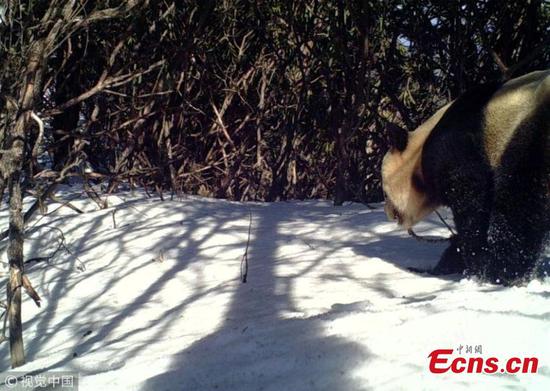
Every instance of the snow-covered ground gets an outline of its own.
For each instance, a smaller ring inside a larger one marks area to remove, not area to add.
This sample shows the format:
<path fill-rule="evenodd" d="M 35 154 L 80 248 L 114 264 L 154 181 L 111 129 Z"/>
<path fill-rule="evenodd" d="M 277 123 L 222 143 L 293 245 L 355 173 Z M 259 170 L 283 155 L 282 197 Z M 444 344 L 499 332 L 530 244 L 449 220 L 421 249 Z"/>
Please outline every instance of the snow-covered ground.
<path fill-rule="evenodd" d="M 44 301 L 40 309 L 26 296 L 23 309 L 24 333 L 28 363 L 17 370 L 32 374 L 64 370 L 80 372 L 80 390 L 368 390 L 439 390 L 550 389 L 550 280 L 534 281 L 525 287 L 506 288 L 455 277 L 439 278 L 411 273 L 406 267 L 429 268 L 436 263 L 444 245 L 416 241 L 387 221 L 381 208 L 372 210 L 358 203 L 337 208 L 324 201 L 276 203 L 240 203 L 192 197 L 165 202 L 136 193 L 123 193 L 109 197 L 109 208 L 101 210 L 83 197 L 74 197 L 73 204 L 86 211 L 82 215 L 57 204 L 49 205 L 50 216 L 37 216 L 31 223 L 25 258 L 46 257 L 56 251 L 62 229 L 69 252 L 61 248 L 50 261 L 28 263 L 26 272 Z M 434 349 L 457 349 L 461 346 L 482 347 L 482 354 L 462 352 L 461 357 L 538 357 L 539 366 L 537 374 L 430 374 L 428 356 Z M 447 236 L 448 231 L 434 219 L 417 227 L 418 234 Z M 241 260 L 247 246 L 250 215 L 252 224 L 248 255 L 249 264 L 248 283 L 240 282 Z M 9 371 L 8 343 L 0 345 L 0 372 Z M 6 226 L 6 210 L 0 212 L 1 229 Z M 0 281 L 5 284 L 5 270 Z"/>

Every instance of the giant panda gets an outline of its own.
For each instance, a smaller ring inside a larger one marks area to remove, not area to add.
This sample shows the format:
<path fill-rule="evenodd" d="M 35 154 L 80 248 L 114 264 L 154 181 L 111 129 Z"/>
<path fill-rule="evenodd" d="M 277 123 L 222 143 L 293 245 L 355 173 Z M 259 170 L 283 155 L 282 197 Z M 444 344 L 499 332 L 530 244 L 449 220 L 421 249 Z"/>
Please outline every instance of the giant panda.
<path fill-rule="evenodd" d="M 389 150 L 383 158 L 381 172 L 386 215 L 404 228 L 409 229 L 440 206 L 448 206 L 452 212 L 457 233 L 431 273 L 438 274 L 464 273 L 477 276 L 483 280 L 507 285 L 520 283 L 532 277 L 550 228 L 550 70 L 533 72 L 504 83 L 490 83 L 474 88 L 440 109 L 412 133 L 394 126 L 389 129 Z"/>

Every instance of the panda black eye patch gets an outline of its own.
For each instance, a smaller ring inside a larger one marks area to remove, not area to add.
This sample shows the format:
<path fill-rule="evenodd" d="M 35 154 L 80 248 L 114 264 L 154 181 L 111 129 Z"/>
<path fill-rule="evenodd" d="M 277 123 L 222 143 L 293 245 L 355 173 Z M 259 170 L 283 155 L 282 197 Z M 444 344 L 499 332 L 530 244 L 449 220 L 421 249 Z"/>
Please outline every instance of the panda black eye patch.
<path fill-rule="evenodd" d="M 412 184 L 417 190 L 421 192 L 425 192 L 426 190 L 426 186 L 423 180 L 418 174 L 414 174 L 412 177 Z"/>

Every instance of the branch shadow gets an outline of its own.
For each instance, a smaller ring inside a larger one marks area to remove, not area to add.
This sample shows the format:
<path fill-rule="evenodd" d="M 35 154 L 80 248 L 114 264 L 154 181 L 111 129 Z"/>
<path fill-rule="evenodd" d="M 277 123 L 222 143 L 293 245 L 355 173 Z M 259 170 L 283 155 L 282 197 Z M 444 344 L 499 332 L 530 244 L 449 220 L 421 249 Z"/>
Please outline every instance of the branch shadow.
<path fill-rule="evenodd" d="M 280 245 L 292 239 L 291 235 L 282 233 L 279 227 L 285 220 L 285 215 L 272 208 L 256 208 L 253 215 L 257 217 L 253 229 L 254 236 L 249 251 L 249 277 L 247 283 L 239 283 L 224 316 L 225 321 L 215 332 L 198 341 L 178 354 L 168 371 L 146 380 L 142 390 L 203 389 L 246 390 L 280 390 L 284 389 L 301 390 L 344 389 L 348 390 L 365 389 L 352 376 L 353 368 L 369 360 L 369 354 L 363 346 L 340 337 L 327 335 L 320 317 L 298 318 L 285 315 L 297 312 L 292 297 L 294 280 L 300 276 L 283 277 L 278 275 L 277 263 L 281 258 Z M 323 315 L 337 317 L 339 312 L 337 308 Z"/>
<path fill-rule="evenodd" d="M 40 372 L 65 366 L 89 374 L 101 372 L 105 368 L 79 368 L 78 358 L 113 345 L 130 335 L 134 338 L 141 334 L 145 335 L 143 343 L 135 345 L 132 349 L 117 349 L 123 355 L 135 355 L 147 347 L 150 341 L 161 337 L 169 327 L 162 327 L 177 319 L 179 310 L 213 292 L 227 289 L 222 285 L 207 289 L 197 281 L 194 294 L 174 307 L 162 305 L 159 296 L 167 284 L 173 283 L 178 274 L 188 268 L 197 260 L 204 244 L 242 213 L 231 208 L 212 219 L 208 212 L 216 213 L 212 204 L 206 203 L 198 208 L 190 210 L 179 210 L 168 204 L 160 207 L 161 213 L 143 219 L 148 211 L 137 211 L 136 215 L 127 217 L 138 219 L 129 230 L 127 224 L 116 228 L 108 228 L 112 210 L 101 210 L 74 217 L 78 222 L 67 224 L 67 216 L 53 217 L 46 225 L 61 227 L 67 237 L 75 238 L 70 245 L 73 253 L 88 259 L 85 263 L 89 269 L 82 272 L 79 258 L 66 254 L 51 262 L 29 265 L 26 272 L 39 290 L 45 304 L 37 315 L 24 322 L 24 328 L 27 332 L 26 347 L 27 361 L 32 362 L 72 346 L 69 353 L 62 358 L 41 368 Z M 128 319 L 137 316 L 151 303 L 164 307 L 169 307 L 169 311 L 154 310 L 155 315 L 144 325 L 136 324 L 131 331 L 113 338 L 112 333 Z M 119 312 L 120 305 L 116 302 L 126 278 L 133 277 L 143 274 L 143 286 L 132 286 L 127 289 L 136 293 L 123 298 L 129 303 Z M 170 256 L 173 261 L 168 265 L 159 265 L 160 270 L 155 277 L 148 276 L 153 260 L 151 254 L 156 254 L 163 249 L 172 249 Z M 82 297 L 77 308 L 60 313 L 61 301 Z M 90 286 L 93 274 L 109 272 L 112 276 L 100 286 Z M 9 368 L 7 345 L 0 346 L 0 370 L 4 371 Z M 27 253 L 39 252 L 44 243 L 30 241 Z M 61 346 L 51 343 L 54 337 L 67 334 L 67 343 Z M 163 230 L 173 230 L 175 225 L 180 227 L 181 235 L 162 235 Z M 150 323 L 161 324 L 156 335 L 150 336 Z M 209 219 L 209 229 L 197 236 L 197 231 L 202 229 L 205 219 Z M 133 248 L 129 243 L 137 241 L 143 242 L 143 248 Z M 227 247 L 240 248 L 240 242 L 235 242 Z M 132 202 L 120 204 L 123 210 Z M 91 288 L 91 294 L 82 291 Z M 139 253 L 143 249 L 146 254 Z M 151 219 L 156 223 L 150 224 Z"/>
<path fill-rule="evenodd" d="M 164 203 L 151 208 L 125 200 L 118 207 L 116 228 L 111 222 L 113 209 L 94 211 L 81 215 L 52 215 L 36 232 L 51 226 L 62 228 L 74 255 L 63 254 L 50 261 L 28 265 L 27 272 L 42 296 L 45 305 L 24 320 L 29 375 L 60 369 L 78 371 L 84 379 L 123 368 L 126 362 L 144 354 L 155 354 L 173 359 L 169 370 L 148 380 L 143 389 L 193 387 L 218 384 L 227 389 L 333 388 L 361 389 L 351 375 L 354 367 L 368 361 L 369 354 L 363 346 L 340 337 L 327 335 L 322 318 L 296 316 L 292 295 L 294 282 L 316 269 L 338 246 L 324 250 L 292 276 L 277 275 L 278 263 L 289 260 L 288 255 L 278 253 L 279 246 L 295 239 L 292 231 L 280 229 L 281 225 L 302 224 L 301 219 L 311 212 L 295 213 L 293 204 L 283 213 L 264 204 L 245 205 L 217 200 L 194 199 L 180 206 L 173 203 Z M 155 347 L 159 341 L 182 337 L 189 338 L 206 328 L 188 313 L 194 306 L 208 313 L 207 301 L 217 295 L 229 297 L 221 322 L 212 333 L 180 351 L 163 352 L 164 346 Z M 250 280 L 246 285 L 237 281 L 239 261 L 247 241 L 249 209 L 255 217 L 254 236 L 250 250 Z M 205 262 L 231 264 L 231 270 L 215 285 L 201 264 Z M 27 257 L 42 251 L 48 239 L 28 241 Z M 9 369 L 7 344 L 0 347 L 0 371 Z M 168 261 L 156 264 L 151 257 L 166 249 Z M 94 274 L 108 275 L 99 287 Z M 325 315 L 338 317 L 342 312 L 329 310 Z M 185 280 L 181 274 L 189 275 L 192 269 L 194 278 Z M 323 217 L 314 209 L 310 215 Z M 305 235 L 316 233 L 314 229 L 308 229 Z M 178 298 L 178 285 L 184 290 Z M 177 330 L 182 325 L 190 330 Z"/>

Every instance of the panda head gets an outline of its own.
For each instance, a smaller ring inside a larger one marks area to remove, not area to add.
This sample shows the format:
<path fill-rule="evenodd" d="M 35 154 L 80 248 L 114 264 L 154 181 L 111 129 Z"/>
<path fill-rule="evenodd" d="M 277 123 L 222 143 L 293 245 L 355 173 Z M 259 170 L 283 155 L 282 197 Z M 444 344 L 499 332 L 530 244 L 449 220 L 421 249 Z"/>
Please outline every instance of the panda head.
<path fill-rule="evenodd" d="M 502 157 L 512 143 L 519 126 L 534 115 L 547 115 L 550 99 L 550 70 L 537 71 L 509 81 L 504 84 L 490 83 L 471 90 L 468 94 L 463 96 L 441 108 L 431 117 L 411 133 L 392 124 L 388 128 L 388 139 L 390 147 L 382 162 L 382 185 L 386 201 L 385 210 L 389 219 L 395 220 L 407 230 L 441 205 L 428 183 L 433 183 L 435 178 L 425 178 L 422 166 L 423 149 L 426 141 L 436 126 L 443 126 L 440 122 L 445 114 L 446 119 L 445 124 L 452 123 L 468 124 L 461 113 L 467 110 L 481 110 L 483 142 L 484 152 L 492 169 L 498 167 Z M 459 108 L 459 110 L 448 111 L 449 107 Z M 480 126 L 477 122 L 472 126 Z"/>
<path fill-rule="evenodd" d="M 389 125 L 387 129 L 389 148 L 382 162 L 382 184 L 385 200 L 385 210 L 387 217 L 391 220 L 396 220 L 400 226 L 409 229 L 440 206 L 428 189 L 422 170 L 422 152 L 424 143 L 433 129 L 450 105 L 450 103 L 439 110 L 429 119 L 414 131 L 409 133 L 405 130 L 394 125 Z"/>

